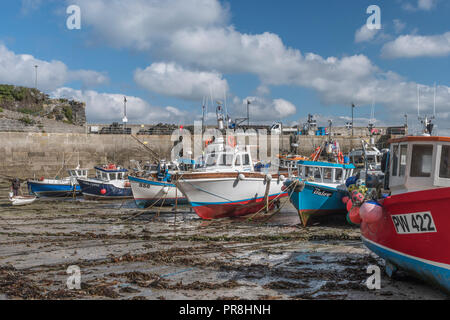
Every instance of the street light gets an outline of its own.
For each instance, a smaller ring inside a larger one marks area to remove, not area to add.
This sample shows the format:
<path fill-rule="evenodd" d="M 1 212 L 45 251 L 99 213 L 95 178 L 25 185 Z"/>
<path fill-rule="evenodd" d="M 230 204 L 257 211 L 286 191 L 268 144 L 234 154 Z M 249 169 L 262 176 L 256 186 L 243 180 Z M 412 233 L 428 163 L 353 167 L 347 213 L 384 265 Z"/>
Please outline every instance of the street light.
<path fill-rule="evenodd" d="M 35 70 L 35 88 L 37 91 L 37 80 L 38 74 L 37 69 L 38 71 L 38 65 L 36 65 L 34 66 Z"/>
<path fill-rule="evenodd" d="M 354 110 L 355 106 L 352 102 L 352 123 L 351 121 L 352 127 L 352 138 L 354 135 Z"/>

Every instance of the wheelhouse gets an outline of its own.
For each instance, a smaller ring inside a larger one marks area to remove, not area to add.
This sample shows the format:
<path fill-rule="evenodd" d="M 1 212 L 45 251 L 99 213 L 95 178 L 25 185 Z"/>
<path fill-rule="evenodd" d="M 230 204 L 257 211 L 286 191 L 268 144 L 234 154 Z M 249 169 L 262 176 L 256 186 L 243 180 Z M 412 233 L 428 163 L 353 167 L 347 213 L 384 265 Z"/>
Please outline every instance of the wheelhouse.
<path fill-rule="evenodd" d="M 389 187 L 393 195 L 407 192 L 411 192 L 435 188 L 450 187 L 450 167 L 449 163 L 450 149 L 450 137 L 409 136 L 408 137 L 390 140 L 390 157 L 389 180 Z"/>
<path fill-rule="evenodd" d="M 78 178 L 87 178 L 89 169 L 74 169 L 72 170 L 67 170 L 69 177 Z"/>
<path fill-rule="evenodd" d="M 106 181 L 121 180 L 125 180 L 128 170 L 123 168 L 117 167 L 112 168 L 110 169 L 107 167 L 95 167 L 96 173 L 96 178 L 99 180 Z"/>
<path fill-rule="evenodd" d="M 349 165 L 325 162 L 307 161 L 301 160 L 297 162 L 298 177 L 304 180 L 319 182 L 324 183 L 334 183 L 343 184 L 348 178 L 352 176 L 355 166 L 351 164 Z"/>
<path fill-rule="evenodd" d="M 247 147 L 246 150 L 240 150 L 237 148 L 225 148 L 223 149 L 213 150 L 206 155 L 203 167 L 201 169 L 208 171 L 229 171 L 250 172 L 254 171 L 252 160 L 251 153 Z"/>

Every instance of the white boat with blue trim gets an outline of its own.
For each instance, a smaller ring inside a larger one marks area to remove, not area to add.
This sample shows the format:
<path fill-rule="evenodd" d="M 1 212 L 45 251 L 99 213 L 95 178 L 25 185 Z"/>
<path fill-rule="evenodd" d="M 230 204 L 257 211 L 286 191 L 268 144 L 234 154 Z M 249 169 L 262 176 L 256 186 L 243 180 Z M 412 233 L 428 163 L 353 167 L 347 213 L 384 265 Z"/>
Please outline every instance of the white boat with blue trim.
<path fill-rule="evenodd" d="M 128 178 L 130 182 L 134 199 L 138 207 L 142 208 L 146 208 L 154 206 L 175 205 L 183 205 L 188 203 L 187 199 L 177 188 L 172 181 L 172 175 L 179 170 L 176 164 L 168 164 L 162 161 L 156 166 L 154 171 L 148 172 L 142 176 L 129 176 Z"/>

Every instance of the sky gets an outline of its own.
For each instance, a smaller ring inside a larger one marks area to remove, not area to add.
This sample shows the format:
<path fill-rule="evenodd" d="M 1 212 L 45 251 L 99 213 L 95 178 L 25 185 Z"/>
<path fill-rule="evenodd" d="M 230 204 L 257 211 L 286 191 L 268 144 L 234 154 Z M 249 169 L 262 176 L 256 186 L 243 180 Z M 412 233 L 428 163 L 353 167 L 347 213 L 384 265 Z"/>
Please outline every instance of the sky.
<path fill-rule="evenodd" d="M 351 119 L 351 103 L 355 104 L 355 126 L 366 126 L 371 119 L 377 126 L 402 125 L 407 113 L 410 127 L 418 126 L 418 87 L 420 104 L 420 115 L 432 115 L 435 105 L 438 134 L 450 134 L 450 1 L 446 0 L 310 0 L 228 0 L 16 0 L 2 4 L 0 27 L 0 83 L 35 87 L 35 65 L 38 65 L 38 88 L 52 96 L 85 101 L 88 123 L 109 123 L 123 118 L 123 97 L 127 97 L 127 115 L 131 123 L 140 124 L 173 123 L 188 124 L 201 118 L 201 105 L 206 103 L 209 119 L 214 120 L 216 100 L 223 101 L 232 119 L 246 116 L 246 100 L 251 102 L 250 115 L 252 123 L 271 123 L 278 120 L 289 125 L 305 122 L 308 114 L 314 114 L 322 125 L 331 119 L 335 125 L 342 125 Z M 372 19 L 378 11 L 368 10 L 373 4 L 379 7 L 379 20 Z M 79 9 L 79 16 L 72 9 L 74 5 Z M 379 28 L 371 29 L 379 21 Z"/>

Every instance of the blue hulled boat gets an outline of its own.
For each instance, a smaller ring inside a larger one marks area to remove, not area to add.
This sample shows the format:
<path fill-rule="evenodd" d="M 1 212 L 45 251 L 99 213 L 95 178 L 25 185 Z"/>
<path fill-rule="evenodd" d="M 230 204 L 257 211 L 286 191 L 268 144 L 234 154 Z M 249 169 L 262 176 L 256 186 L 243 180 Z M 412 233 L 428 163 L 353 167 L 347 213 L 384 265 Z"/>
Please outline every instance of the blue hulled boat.
<path fill-rule="evenodd" d="M 302 223 L 306 226 L 310 217 L 339 213 L 347 214 L 345 203 L 342 202 L 342 198 L 348 192 L 344 182 L 352 175 L 355 168 L 351 163 L 350 165 L 326 162 L 310 161 L 306 161 L 300 160 L 297 164 L 298 173 L 296 177 L 289 179 L 285 182 L 285 186 L 294 189 L 288 191 L 290 195 L 290 201 L 298 211 Z"/>
<path fill-rule="evenodd" d="M 92 179 L 86 178 L 77 179 L 80 185 L 82 194 L 85 199 L 90 200 L 126 199 L 133 198 L 130 184 L 126 177 L 128 170 L 114 165 L 107 165 L 109 166 L 95 167 L 96 173 L 96 177 Z"/>
<path fill-rule="evenodd" d="M 71 196 L 76 195 L 81 193 L 81 188 L 77 181 L 78 178 L 87 178 L 88 173 L 88 169 L 83 169 L 77 168 L 72 170 L 68 170 L 69 176 L 65 178 L 61 179 L 46 179 L 42 178 L 38 180 L 31 180 L 27 181 L 28 190 L 30 195 L 35 195 L 39 197 L 60 197 Z"/>

